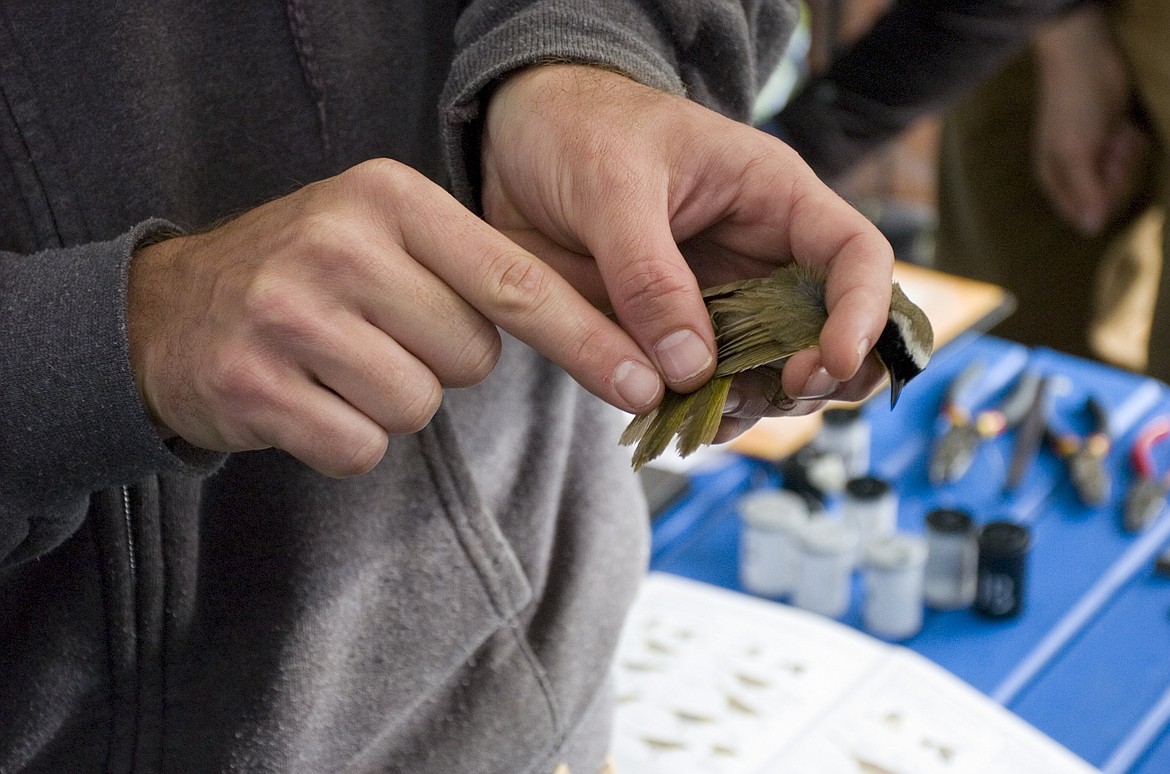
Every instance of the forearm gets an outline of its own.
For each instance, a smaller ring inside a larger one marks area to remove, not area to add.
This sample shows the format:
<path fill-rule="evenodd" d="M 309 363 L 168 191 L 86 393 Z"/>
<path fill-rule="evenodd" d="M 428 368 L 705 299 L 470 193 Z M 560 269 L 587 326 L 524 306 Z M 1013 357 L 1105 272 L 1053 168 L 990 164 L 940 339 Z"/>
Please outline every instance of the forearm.
<path fill-rule="evenodd" d="M 1073 11 L 1042 24 L 1034 37 L 1033 48 L 1039 77 L 1045 90 L 1052 87 L 1074 91 L 1084 85 L 1076 82 L 1085 76 L 1107 81 L 1115 90 L 1128 91 L 1128 77 L 1124 60 L 1112 36 L 1104 2 L 1084 2 Z"/>

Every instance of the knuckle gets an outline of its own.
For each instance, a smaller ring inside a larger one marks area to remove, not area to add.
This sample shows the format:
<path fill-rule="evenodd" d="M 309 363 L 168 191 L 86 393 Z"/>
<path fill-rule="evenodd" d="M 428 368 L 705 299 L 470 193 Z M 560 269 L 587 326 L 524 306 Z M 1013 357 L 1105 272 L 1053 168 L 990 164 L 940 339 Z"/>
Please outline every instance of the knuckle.
<path fill-rule="evenodd" d="M 453 387 L 466 387 L 480 383 L 492 372 L 501 354 L 502 342 L 494 326 L 485 320 L 480 331 L 470 338 L 457 360 L 460 364 L 444 383 Z"/>
<path fill-rule="evenodd" d="M 421 174 L 407 165 L 392 159 L 382 157 L 366 160 L 341 174 L 343 180 L 356 186 L 362 192 L 372 189 L 406 194 L 416 189 L 425 179 Z"/>
<path fill-rule="evenodd" d="M 664 262 L 646 258 L 631 265 L 617 283 L 615 296 L 630 309 L 635 310 L 640 314 L 644 310 L 652 316 L 657 311 L 668 307 L 678 298 L 686 295 L 689 291 L 689 287 L 683 278 L 673 271 Z"/>
<path fill-rule="evenodd" d="M 258 356 L 246 354 L 222 354 L 212 359 L 207 369 L 203 389 L 208 404 L 223 407 L 232 415 L 246 417 L 263 412 L 282 392 L 279 377 L 275 371 L 267 367 Z"/>
<path fill-rule="evenodd" d="M 511 250 L 501 250 L 489 260 L 487 275 L 490 283 L 487 290 L 491 306 L 509 317 L 530 315 L 542 305 L 550 290 L 552 279 L 546 270 L 524 253 Z"/>
<path fill-rule="evenodd" d="M 336 467 L 331 473 L 340 479 L 365 474 L 374 468 L 383 458 L 388 447 L 388 435 L 384 432 L 374 431 L 366 438 L 361 440 L 360 445 L 355 444 L 351 452 L 343 458 L 344 462 Z"/>
<path fill-rule="evenodd" d="M 291 283 L 277 278 L 255 279 L 246 292 L 243 304 L 247 318 L 252 326 L 265 337 L 274 337 L 283 340 L 293 339 L 300 340 L 310 338 L 319 332 L 320 320 L 309 298 Z"/>
<path fill-rule="evenodd" d="M 408 396 L 403 396 L 403 400 L 396 413 L 391 427 L 386 429 L 399 433 L 413 433 L 422 430 L 430 421 L 438 410 L 442 399 L 442 391 L 437 383 L 432 383 L 428 386 L 422 387 Z"/>
<path fill-rule="evenodd" d="M 315 208 L 302 214 L 295 224 L 294 241 L 312 256 L 328 255 L 337 250 L 339 245 L 343 243 L 348 231 L 341 216 L 332 210 Z"/>
<path fill-rule="evenodd" d="M 577 332 L 573 354 L 573 362 L 595 362 L 599 353 L 605 349 L 602 345 L 606 333 L 604 327 L 600 324 L 583 324 Z"/>
<path fill-rule="evenodd" d="M 314 273 L 343 271 L 361 265 L 377 238 L 371 231 L 369 224 L 349 209 L 328 208 L 311 210 L 302 214 L 295 224 L 292 238 L 305 267 Z"/>

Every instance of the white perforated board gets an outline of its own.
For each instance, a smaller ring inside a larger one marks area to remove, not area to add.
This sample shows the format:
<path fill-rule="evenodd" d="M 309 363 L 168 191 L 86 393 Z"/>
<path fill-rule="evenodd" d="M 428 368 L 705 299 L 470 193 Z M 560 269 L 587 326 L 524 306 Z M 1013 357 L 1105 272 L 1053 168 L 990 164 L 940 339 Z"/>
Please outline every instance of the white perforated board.
<path fill-rule="evenodd" d="M 786 774 L 1013 774 L 1089 774 L 1091 767 L 982 694 L 917 654 L 802 610 L 654 572 L 646 580 L 623 633 L 616 664 L 617 709 L 613 752 L 618 771 L 642 774 Z"/>

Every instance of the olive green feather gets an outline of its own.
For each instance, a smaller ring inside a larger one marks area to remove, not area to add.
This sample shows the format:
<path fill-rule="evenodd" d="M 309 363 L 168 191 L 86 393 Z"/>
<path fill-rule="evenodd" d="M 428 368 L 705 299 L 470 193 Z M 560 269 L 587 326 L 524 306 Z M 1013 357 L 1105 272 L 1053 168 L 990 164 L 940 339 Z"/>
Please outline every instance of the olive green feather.
<path fill-rule="evenodd" d="M 676 436 L 678 453 L 685 456 L 715 439 L 734 374 L 761 367 L 781 368 L 785 359 L 798 351 L 816 346 L 828 316 L 825 299 L 825 276 L 822 270 L 792 265 L 777 269 L 768 277 L 741 281 L 712 288 L 703 293 L 712 322 L 717 344 L 717 364 L 711 381 L 686 395 L 668 390 L 658 408 L 634 418 L 621 436 L 622 445 L 637 444 L 632 460 L 635 470 L 663 453 Z M 892 408 L 903 386 L 924 369 L 933 351 L 933 329 L 925 314 L 893 283 L 888 322 L 874 346 L 874 352 L 890 378 Z M 772 402 L 780 407 L 789 401 L 778 382 Z"/>
<path fill-rule="evenodd" d="M 737 373 L 767 365 L 776 365 L 795 352 L 815 345 L 826 317 L 823 274 L 813 269 L 793 265 L 779 269 L 768 277 L 741 281 L 708 289 L 703 295 L 715 330 L 717 348 L 717 364 L 713 379 L 693 392 L 682 394 L 668 390 L 658 408 L 634 418 L 620 438 L 623 445 L 637 444 L 633 458 L 635 470 L 662 454 L 676 435 L 678 452 L 684 456 L 713 441 L 721 420 L 732 378 Z"/>

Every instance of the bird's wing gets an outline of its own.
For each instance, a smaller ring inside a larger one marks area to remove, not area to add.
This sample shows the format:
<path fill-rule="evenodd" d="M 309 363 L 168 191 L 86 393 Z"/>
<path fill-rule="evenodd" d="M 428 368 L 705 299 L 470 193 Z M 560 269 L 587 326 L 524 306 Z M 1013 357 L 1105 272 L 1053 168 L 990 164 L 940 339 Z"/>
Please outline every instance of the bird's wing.
<path fill-rule="evenodd" d="M 748 278 L 750 279 L 741 280 L 710 287 L 702 291 L 702 296 L 705 302 L 709 304 L 713 301 L 727 298 L 756 287 L 766 282 L 766 278 Z"/>
<path fill-rule="evenodd" d="M 784 346 L 765 336 L 761 336 L 759 340 L 749 343 L 732 354 L 721 356 L 718 361 L 714 377 L 728 376 L 759 367 L 777 363 L 793 354 L 795 350 L 789 347 Z"/>

